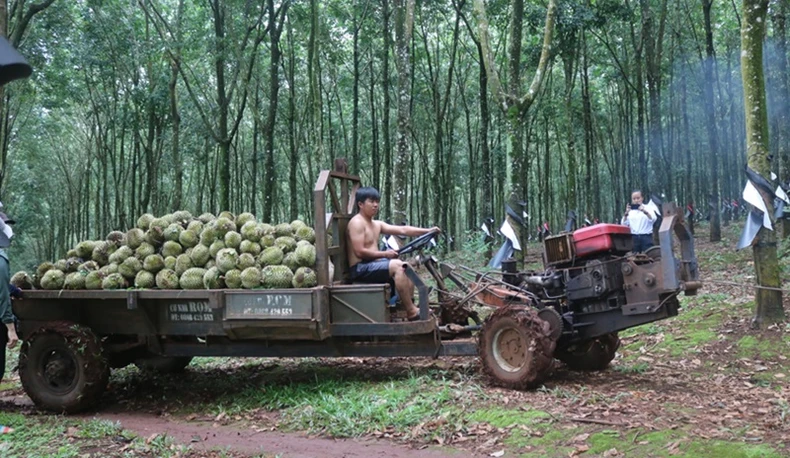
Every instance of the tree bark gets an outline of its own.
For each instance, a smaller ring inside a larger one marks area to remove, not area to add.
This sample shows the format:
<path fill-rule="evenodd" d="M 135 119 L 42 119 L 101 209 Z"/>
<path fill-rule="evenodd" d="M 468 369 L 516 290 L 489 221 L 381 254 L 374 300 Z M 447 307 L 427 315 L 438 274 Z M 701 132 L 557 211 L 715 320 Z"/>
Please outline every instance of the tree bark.
<path fill-rule="evenodd" d="M 744 96 L 744 109 L 746 129 L 746 155 L 749 167 L 764 177 L 770 178 L 769 146 L 767 112 L 763 66 L 763 42 L 765 31 L 768 0 L 743 0 L 743 18 L 741 30 L 741 65 Z M 776 236 L 774 232 L 762 226 L 753 247 L 753 254 L 758 286 L 780 288 L 779 268 L 777 256 Z M 758 328 L 765 323 L 773 323 L 785 321 L 781 291 L 758 288 L 755 297 L 755 311 L 752 324 Z M 763 196 L 770 216 L 773 214 L 773 196 Z"/>
<path fill-rule="evenodd" d="M 400 224 L 407 220 L 408 174 L 408 167 L 411 154 L 410 140 L 411 128 L 410 106 L 411 102 L 411 48 L 414 18 L 415 0 L 396 0 L 395 12 L 396 16 L 396 64 L 398 71 L 398 122 L 397 151 L 394 163 L 393 204 L 393 223 Z"/>
<path fill-rule="evenodd" d="M 711 201 L 717 205 L 711 209 L 710 228 L 710 242 L 717 242 L 721 240 L 720 212 L 720 201 L 718 163 L 719 150 L 717 120 L 715 113 L 715 106 L 713 88 L 715 83 L 716 61 L 713 44 L 713 37 L 711 25 L 711 12 L 712 0 L 702 0 L 706 47 L 706 56 L 703 62 L 705 79 L 704 88 L 704 105 L 709 144 L 710 174 L 711 178 L 710 189 Z"/>

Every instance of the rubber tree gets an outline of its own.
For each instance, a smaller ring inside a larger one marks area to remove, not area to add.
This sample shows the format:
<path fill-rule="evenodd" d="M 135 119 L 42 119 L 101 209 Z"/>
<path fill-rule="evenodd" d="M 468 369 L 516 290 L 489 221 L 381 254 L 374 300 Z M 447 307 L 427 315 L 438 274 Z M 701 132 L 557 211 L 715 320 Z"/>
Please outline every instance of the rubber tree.
<path fill-rule="evenodd" d="M 409 163 L 411 152 L 410 144 L 411 128 L 411 50 L 414 18 L 415 0 L 396 0 L 395 13 L 396 53 L 395 60 L 398 73 L 397 102 L 397 135 L 396 154 L 394 163 L 393 204 L 393 222 L 399 224 L 407 219 L 407 209 L 408 195 L 407 191 Z"/>
<path fill-rule="evenodd" d="M 526 125 L 528 111 L 535 101 L 545 76 L 551 54 L 552 38 L 556 15 L 556 4 L 554 0 L 550 0 L 547 8 L 542 49 L 537 68 L 531 84 L 525 93 L 521 94 L 520 81 L 522 26 L 524 11 L 524 0 L 511 0 L 511 19 L 508 42 L 509 42 L 509 86 L 506 90 L 502 85 L 494 62 L 494 58 L 489 39 L 489 25 L 483 0 L 475 0 L 474 7 L 479 27 L 479 38 L 490 89 L 500 109 L 504 112 L 508 122 L 508 134 L 510 145 L 510 200 L 515 203 L 525 199 L 527 175 L 523 173 L 526 160 L 523 148 L 523 135 Z M 522 247 L 526 247 L 526 239 L 527 231 L 518 231 Z"/>
<path fill-rule="evenodd" d="M 763 177 L 770 177 L 769 143 L 765 83 L 763 68 L 763 42 L 765 34 L 768 0 L 743 0 L 743 18 L 741 28 L 741 71 L 742 75 L 746 132 L 746 153 L 748 166 Z M 776 233 L 762 226 L 752 247 L 758 287 L 780 288 L 779 268 L 777 256 Z M 755 307 L 752 325 L 759 328 L 763 323 L 775 323 L 785 320 L 781 290 L 758 288 L 755 297 Z M 773 214 L 773 196 L 763 195 L 769 215 Z"/>

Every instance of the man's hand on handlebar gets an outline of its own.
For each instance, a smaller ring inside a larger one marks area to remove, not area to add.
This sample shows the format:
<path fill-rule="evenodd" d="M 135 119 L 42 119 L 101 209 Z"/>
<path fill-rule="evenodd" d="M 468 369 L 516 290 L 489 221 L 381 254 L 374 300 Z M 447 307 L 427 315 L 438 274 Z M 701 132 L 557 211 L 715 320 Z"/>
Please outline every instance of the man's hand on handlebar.
<path fill-rule="evenodd" d="M 384 252 L 384 258 L 391 259 L 397 259 L 399 255 L 398 251 L 397 251 L 390 249 Z"/>

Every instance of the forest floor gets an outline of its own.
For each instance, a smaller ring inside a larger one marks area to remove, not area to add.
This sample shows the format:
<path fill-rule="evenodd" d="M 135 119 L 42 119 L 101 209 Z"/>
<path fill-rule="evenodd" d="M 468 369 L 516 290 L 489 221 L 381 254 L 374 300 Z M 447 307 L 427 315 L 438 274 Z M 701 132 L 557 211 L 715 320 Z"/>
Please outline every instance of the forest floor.
<path fill-rule="evenodd" d="M 523 393 L 490 386 L 480 372 L 476 358 L 345 358 L 339 359 L 197 358 L 182 375 L 155 376 L 130 367 L 115 371 L 99 409 L 87 415 L 65 417 L 38 412 L 23 393 L 16 372 L 0 386 L 0 423 L 19 428 L 14 433 L 0 436 L 0 457 L 369 457 L 374 456 L 431 458 L 469 456 L 541 457 L 594 456 L 778 457 L 790 455 L 790 324 L 774 325 L 758 331 L 750 329 L 754 289 L 715 282 L 754 283 L 750 250 L 735 252 L 738 224 L 725 228 L 723 241 L 709 244 L 707 230 L 698 230 L 696 245 L 704 287 L 697 296 L 682 298 L 680 316 L 621 332 L 622 345 L 609 369 L 591 373 L 573 372 L 560 365 L 541 388 Z M 783 257 L 784 285 L 788 284 L 788 257 Z M 467 253 L 460 257 L 479 264 L 481 257 Z M 6 374 L 16 363 L 13 354 Z M 529 252 L 540 253 L 536 245 Z"/>

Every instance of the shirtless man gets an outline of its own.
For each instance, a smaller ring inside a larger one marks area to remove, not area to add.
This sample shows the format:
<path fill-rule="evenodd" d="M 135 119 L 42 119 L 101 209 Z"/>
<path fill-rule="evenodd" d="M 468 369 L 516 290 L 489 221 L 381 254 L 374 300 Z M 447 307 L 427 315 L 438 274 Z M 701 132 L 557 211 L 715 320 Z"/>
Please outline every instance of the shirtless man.
<path fill-rule="evenodd" d="M 374 187 L 362 187 L 357 190 L 355 197 L 358 213 L 348 222 L 347 231 L 349 242 L 348 253 L 351 281 L 367 283 L 391 283 L 394 278 L 394 286 L 407 312 L 408 321 L 419 320 L 419 310 L 413 303 L 414 285 L 405 273 L 405 263 L 398 259 L 398 252 L 394 250 L 380 251 L 377 245 L 381 234 L 405 236 L 419 236 L 432 231 L 439 231 L 438 226 L 428 229 L 411 226 L 395 226 L 374 219 L 379 210 L 380 194 Z"/>

